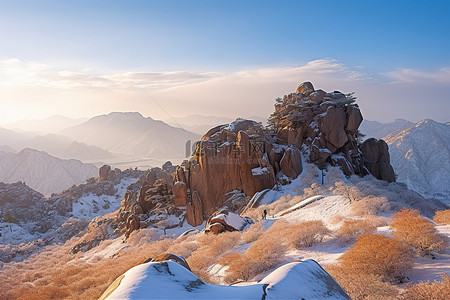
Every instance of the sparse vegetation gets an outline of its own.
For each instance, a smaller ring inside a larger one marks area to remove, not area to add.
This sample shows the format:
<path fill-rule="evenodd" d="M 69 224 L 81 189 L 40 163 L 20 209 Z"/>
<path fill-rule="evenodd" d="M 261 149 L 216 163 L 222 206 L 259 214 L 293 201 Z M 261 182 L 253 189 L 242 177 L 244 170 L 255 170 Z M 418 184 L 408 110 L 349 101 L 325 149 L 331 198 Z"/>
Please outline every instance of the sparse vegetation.
<path fill-rule="evenodd" d="M 428 282 L 422 282 L 414 285 L 408 286 L 405 293 L 401 295 L 400 299 L 407 300 L 426 300 L 430 299 L 437 300 L 445 300 L 449 299 L 450 293 L 450 277 L 447 273 L 442 276 L 442 281 L 435 280 L 434 282 L 426 281 Z"/>
<path fill-rule="evenodd" d="M 377 230 L 377 225 L 373 222 L 367 219 L 347 219 L 343 221 L 341 227 L 337 231 L 337 235 L 339 239 L 340 239 L 342 243 L 347 243 L 353 241 L 357 239 L 361 236 L 367 233 L 373 233 Z"/>
<path fill-rule="evenodd" d="M 369 274 L 378 276 L 385 282 L 400 282 L 404 277 L 405 272 L 412 267 L 412 256 L 411 248 L 396 239 L 377 234 L 367 233 L 360 237 L 350 249 L 339 258 L 339 264 L 343 272 L 350 274 Z"/>
<path fill-rule="evenodd" d="M 439 211 L 436 212 L 436 213 L 433 219 L 433 220 L 436 224 L 445 225 L 450 225 L 450 209 L 447 210 Z"/>
<path fill-rule="evenodd" d="M 419 210 L 412 210 L 404 208 L 401 211 L 394 214 L 390 225 L 393 230 L 393 233 L 396 238 L 417 250 L 418 254 L 423 256 L 430 255 L 434 252 L 441 252 L 446 249 L 448 242 L 446 236 L 438 233 L 433 223 L 429 220 L 420 216 Z"/>

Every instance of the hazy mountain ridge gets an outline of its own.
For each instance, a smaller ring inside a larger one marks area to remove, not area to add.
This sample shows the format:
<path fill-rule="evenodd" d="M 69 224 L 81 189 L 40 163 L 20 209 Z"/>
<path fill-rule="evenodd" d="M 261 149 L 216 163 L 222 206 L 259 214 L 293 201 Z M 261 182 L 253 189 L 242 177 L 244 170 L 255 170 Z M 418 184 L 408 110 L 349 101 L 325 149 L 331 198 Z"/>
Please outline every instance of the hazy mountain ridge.
<path fill-rule="evenodd" d="M 84 161 L 88 161 L 105 159 L 109 159 L 115 156 L 108 151 L 98 147 L 77 142 L 67 137 L 55 134 L 51 134 L 41 135 L 34 132 L 17 132 L 13 130 L 2 128 L 0 128 L 0 142 L 2 147 L 9 148 L 20 151 L 25 148 L 29 148 L 47 152 L 51 155 L 64 159 L 76 159 Z M 13 152 L 9 150 L 4 152 Z"/>
<path fill-rule="evenodd" d="M 404 130 L 394 132 L 384 137 L 385 141 L 389 144 L 389 149 L 393 166 L 400 182 L 404 182 L 412 189 L 427 197 L 434 197 L 448 201 L 450 194 L 450 178 L 449 174 L 450 166 L 450 123 L 439 123 L 429 119 L 425 119 Z"/>
<path fill-rule="evenodd" d="M 365 139 L 373 137 L 378 139 L 398 130 L 404 130 L 415 124 L 405 119 L 396 119 L 395 121 L 388 123 L 381 123 L 377 121 L 363 120 L 360 126 L 360 132 L 366 135 Z"/>
<path fill-rule="evenodd" d="M 66 128 L 78 125 L 87 120 L 88 119 L 74 119 L 59 115 L 54 115 L 43 119 L 29 120 L 23 120 L 7 124 L 3 127 L 10 129 L 18 131 L 22 131 L 37 132 L 45 134 L 56 133 Z"/>
<path fill-rule="evenodd" d="M 97 176 L 99 170 L 94 166 L 89 164 L 85 164 L 77 160 L 65 160 L 54 157 L 45 152 L 27 148 L 16 154 L 10 153 L 0 152 L 0 182 L 11 183 L 19 181 L 25 182 L 30 187 L 44 194 L 49 194 L 61 191 L 75 184 L 79 184 L 85 182 L 88 178 Z"/>
<path fill-rule="evenodd" d="M 80 125 L 63 130 L 61 133 L 77 141 L 94 145 L 101 148 L 107 149 L 111 152 L 124 154 L 142 158 L 168 158 L 177 157 L 181 158 L 185 156 L 185 145 L 188 140 L 195 141 L 199 140 L 200 136 L 196 134 L 180 128 L 173 127 L 161 121 L 154 120 L 149 117 L 145 118 L 140 113 L 134 112 L 116 112 L 106 115 L 97 116 Z"/>

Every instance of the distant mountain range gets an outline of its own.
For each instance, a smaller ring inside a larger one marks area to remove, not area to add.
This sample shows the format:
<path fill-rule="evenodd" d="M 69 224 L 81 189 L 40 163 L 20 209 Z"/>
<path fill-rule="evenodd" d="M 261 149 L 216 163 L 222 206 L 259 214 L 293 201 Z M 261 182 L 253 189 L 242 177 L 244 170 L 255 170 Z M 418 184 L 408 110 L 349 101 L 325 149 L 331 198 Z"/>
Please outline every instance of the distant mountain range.
<path fill-rule="evenodd" d="M 62 130 L 61 134 L 74 140 L 80 142 L 106 149 L 111 152 L 142 158 L 163 158 L 167 159 L 176 158 L 185 158 L 185 143 L 190 140 L 193 142 L 200 139 L 200 135 L 191 132 L 180 128 L 176 128 L 167 124 L 162 121 L 155 120 L 149 117 L 145 118 L 140 113 L 134 112 L 116 112 L 106 115 L 97 116 L 79 125 Z"/>
<path fill-rule="evenodd" d="M 9 183 L 14 183 L 18 181 L 24 182 L 29 186 L 45 195 L 62 191 L 74 185 L 84 183 L 89 177 L 98 177 L 98 169 L 94 166 L 90 164 L 85 164 L 77 160 L 63 160 L 52 156 L 45 152 L 26 148 L 16 154 L 10 153 L 0 152 L 0 182 Z"/>
<path fill-rule="evenodd" d="M 415 124 L 404 130 L 397 130 L 383 138 L 388 144 L 391 157 L 391 162 L 398 177 L 398 182 L 405 182 L 409 188 L 414 190 L 427 197 L 433 197 L 450 202 L 450 123 L 439 123 L 429 119 L 426 119 Z"/>
<path fill-rule="evenodd" d="M 81 119 L 74 119 L 58 115 L 54 115 L 43 119 L 33 120 L 24 120 L 11 123 L 2 126 L 5 128 L 10 129 L 17 131 L 34 132 L 42 134 L 55 134 L 66 128 L 78 125 L 88 120 L 87 118 Z"/>
<path fill-rule="evenodd" d="M 77 142 L 67 137 L 54 134 L 41 135 L 33 132 L 18 132 L 8 129 L 0 128 L 0 150 L 7 152 L 16 152 L 25 148 L 29 148 L 44 151 L 54 156 L 65 159 L 77 159 L 82 161 L 105 160 L 110 159 L 115 156 L 108 151 L 98 147 Z"/>
<path fill-rule="evenodd" d="M 395 131 L 399 130 L 403 130 L 408 128 L 414 124 L 408 120 L 400 119 L 396 119 L 395 121 L 388 123 L 382 123 L 375 121 L 363 120 L 359 128 L 360 132 L 366 135 L 363 139 L 371 138 L 371 137 L 379 139 Z"/>

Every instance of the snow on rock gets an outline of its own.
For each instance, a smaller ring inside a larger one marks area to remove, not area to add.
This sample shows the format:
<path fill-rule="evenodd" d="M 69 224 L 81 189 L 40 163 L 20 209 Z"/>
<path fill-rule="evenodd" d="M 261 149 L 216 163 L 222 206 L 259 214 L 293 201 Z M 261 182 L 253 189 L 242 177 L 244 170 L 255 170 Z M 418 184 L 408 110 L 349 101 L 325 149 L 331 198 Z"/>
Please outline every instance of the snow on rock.
<path fill-rule="evenodd" d="M 211 215 L 207 222 L 205 230 L 207 232 L 212 232 L 217 234 L 224 231 L 234 231 L 239 230 L 239 231 L 243 230 L 246 225 L 253 222 L 248 218 L 244 218 L 228 210 L 221 210 Z"/>
<path fill-rule="evenodd" d="M 307 261 L 290 263 L 277 269 L 258 283 L 251 283 L 247 285 L 229 286 L 209 284 L 204 282 L 191 272 L 182 266 L 172 261 L 145 263 L 132 268 L 119 277 L 104 293 L 100 298 L 101 300 L 126 299 L 244 299 L 350 299 L 345 292 L 327 272 L 314 261 L 308 259 Z"/>

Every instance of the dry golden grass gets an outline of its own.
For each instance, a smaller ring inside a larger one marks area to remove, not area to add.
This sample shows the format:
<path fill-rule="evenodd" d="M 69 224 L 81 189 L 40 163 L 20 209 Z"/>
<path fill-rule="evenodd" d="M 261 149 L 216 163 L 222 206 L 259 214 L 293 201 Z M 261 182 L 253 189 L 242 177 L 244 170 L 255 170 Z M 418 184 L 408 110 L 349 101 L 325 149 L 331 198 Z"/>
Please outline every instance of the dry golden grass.
<path fill-rule="evenodd" d="M 337 236 L 341 243 L 347 243 L 351 241 L 354 241 L 364 234 L 369 233 L 374 233 L 378 226 L 372 220 L 366 219 L 345 219 L 340 227 L 337 231 Z"/>
<path fill-rule="evenodd" d="M 326 271 L 334 278 L 353 300 L 361 300 L 374 299 L 378 300 L 382 299 L 386 300 L 390 299 L 394 299 L 398 296 L 399 290 L 395 286 L 388 282 L 384 282 L 381 277 L 373 274 L 352 274 L 345 272 L 344 268 L 335 265 L 325 267 Z"/>
<path fill-rule="evenodd" d="M 360 237 L 350 249 L 339 258 L 339 266 L 342 268 L 343 272 L 357 276 L 361 274 L 369 274 L 378 276 L 385 282 L 398 282 L 404 277 L 404 273 L 412 267 L 412 261 L 413 255 L 409 247 L 396 239 L 387 237 L 382 235 L 367 233 Z"/>
<path fill-rule="evenodd" d="M 138 264 L 143 260 L 166 251 L 172 241 L 166 240 L 154 241 L 150 244 L 139 244 L 122 250 L 113 258 L 104 258 L 94 263 L 88 262 L 81 258 L 83 254 L 70 255 L 69 252 L 79 239 L 73 239 L 66 244 L 47 247 L 39 253 L 20 263 L 11 263 L 3 267 L 0 276 L 1 287 L 0 298 L 5 300 L 16 299 L 97 299 L 110 284 L 119 276 L 132 267 Z"/>
<path fill-rule="evenodd" d="M 309 247 L 313 246 L 322 242 L 325 236 L 329 235 L 331 232 L 325 225 L 321 220 L 317 220 L 315 221 L 306 221 L 298 224 L 294 224 L 286 227 L 286 240 L 288 244 L 293 248 L 298 248 Z"/>
<path fill-rule="evenodd" d="M 381 212 L 389 210 L 389 200 L 385 197 L 365 197 L 357 201 L 353 201 L 350 206 L 353 213 L 357 216 L 365 216 L 370 215 L 374 216 Z"/>
<path fill-rule="evenodd" d="M 447 273 L 442 276 L 443 281 L 437 281 L 432 282 L 428 281 L 419 283 L 408 287 L 405 293 L 401 295 L 400 299 L 409 300 L 426 300 L 430 299 L 437 300 L 446 300 L 450 299 L 450 277 Z"/>
<path fill-rule="evenodd" d="M 433 223 L 428 219 L 421 217 L 418 210 L 412 210 L 403 208 L 402 211 L 395 213 L 392 218 L 390 226 L 393 230 L 393 233 L 396 238 L 413 247 L 417 250 L 418 254 L 423 256 L 430 255 L 434 252 L 442 252 L 447 248 L 448 242 L 447 237 L 438 233 Z"/>
<path fill-rule="evenodd" d="M 439 211 L 436 212 L 436 213 L 433 219 L 433 220 L 436 224 L 445 225 L 450 225 L 450 209 L 447 210 Z"/>

